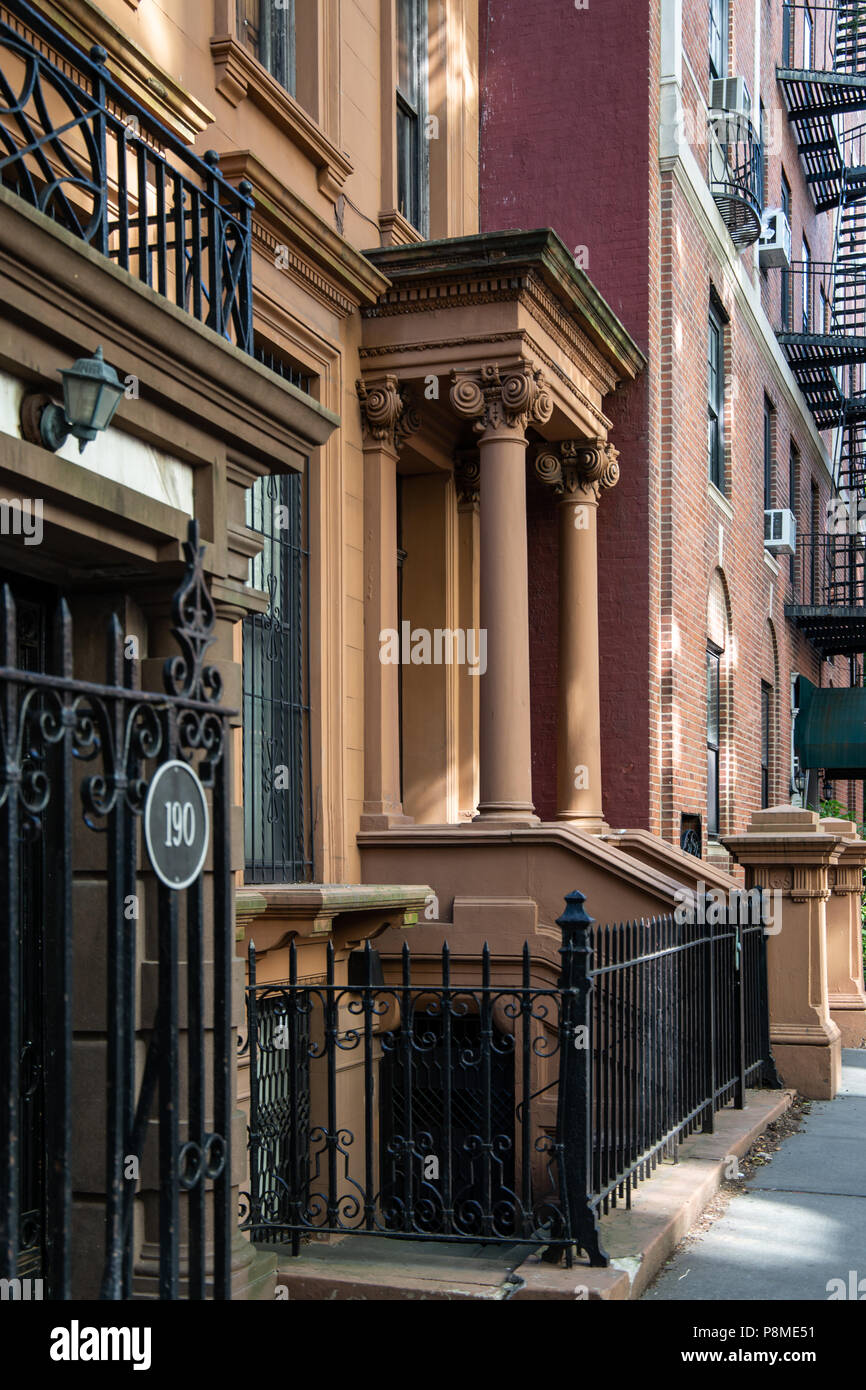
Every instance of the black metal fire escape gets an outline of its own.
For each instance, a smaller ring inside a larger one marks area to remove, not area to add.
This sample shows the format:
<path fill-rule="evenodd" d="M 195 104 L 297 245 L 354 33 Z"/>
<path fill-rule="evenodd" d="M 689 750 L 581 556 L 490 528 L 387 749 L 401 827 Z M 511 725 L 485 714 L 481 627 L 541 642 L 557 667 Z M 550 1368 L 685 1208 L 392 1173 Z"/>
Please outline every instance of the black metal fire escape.
<path fill-rule="evenodd" d="M 784 5 L 783 64 L 776 70 L 816 210 L 835 212 L 833 260 L 829 262 L 799 261 L 787 269 L 778 339 L 820 431 L 834 430 L 834 494 L 826 520 L 816 513 L 814 500 L 809 532 L 797 540 L 793 601 L 784 610 L 824 657 L 866 653 L 866 568 L 863 561 L 866 524 L 866 121 L 857 117 L 866 111 L 866 0 L 838 0 L 824 5 L 788 4 Z"/>

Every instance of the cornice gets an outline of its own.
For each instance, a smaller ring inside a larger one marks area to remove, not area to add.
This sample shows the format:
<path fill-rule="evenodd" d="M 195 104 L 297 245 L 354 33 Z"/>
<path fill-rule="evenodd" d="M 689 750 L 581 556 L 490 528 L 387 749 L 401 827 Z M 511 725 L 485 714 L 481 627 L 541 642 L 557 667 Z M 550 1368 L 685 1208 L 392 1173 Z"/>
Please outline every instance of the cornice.
<path fill-rule="evenodd" d="M 137 100 L 148 109 L 177 136 L 189 144 L 214 121 L 214 116 L 207 107 L 188 92 L 177 80 L 137 46 L 133 38 L 88 0 L 41 0 L 39 8 L 46 18 L 87 53 L 93 44 L 100 44 L 107 52 L 106 67 L 113 77 Z M 20 32 L 27 28 L 0 2 L 0 10 L 7 21 Z"/>
<path fill-rule="evenodd" d="M 234 184 L 246 179 L 252 184 L 255 204 L 252 216 L 253 234 L 266 254 L 275 255 L 279 248 L 285 248 L 286 267 L 303 286 L 311 290 L 329 307 L 346 316 L 361 306 L 374 304 L 389 287 L 389 280 L 307 204 L 283 184 L 279 177 L 249 150 L 236 150 L 221 155 L 220 170 Z"/>
<path fill-rule="evenodd" d="M 377 247 L 366 254 L 391 280 L 394 286 L 383 306 L 368 312 L 371 316 L 400 311 L 414 294 L 418 309 L 428 308 L 443 297 L 472 304 L 478 295 L 514 299 L 516 291 L 531 292 L 544 316 L 562 332 L 566 322 L 595 349 L 611 382 L 637 377 L 647 360 L 608 305 L 572 257 L 561 240 L 549 227 L 527 232 L 503 232 L 425 242 L 416 246 Z"/>
<path fill-rule="evenodd" d="M 217 89 L 233 107 L 246 99 L 265 111 L 271 121 L 288 136 L 316 167 L 319 190 L 335 202 L 353 168 L 350 159 L 334 145 L 299 103 L 235 37 L 226 35 L 212 38 L 210 42 Z"/>

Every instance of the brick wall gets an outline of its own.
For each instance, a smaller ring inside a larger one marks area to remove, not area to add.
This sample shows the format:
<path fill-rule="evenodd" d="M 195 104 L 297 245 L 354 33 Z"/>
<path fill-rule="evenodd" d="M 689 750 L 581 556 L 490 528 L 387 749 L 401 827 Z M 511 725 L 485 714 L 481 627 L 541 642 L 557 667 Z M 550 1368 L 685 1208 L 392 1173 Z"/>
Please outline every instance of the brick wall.
<path fill-rule="evenodd" d="M 823 515 L 830 480 L 798 394 L 791 397 L 736 283 L 736 261 L 754 283 L 772 327 L 779 326 L 780 274 L 759 271 L 756 247 L 737 257 L 723 232 L 720 250 L 674 170 L 659 171 L 659 7 L 644 0 L 595 4 L 548 25 L 543 4 L 493 1 L 482 9 L 482 229 L 552 225 L 569 246 L 588 248 L 588 273 L 650 360 L 644 377 L 606 402 L 623 468 L 620 485 L 602 499 L 599 518 L 602 744 L 606 816 L 613 825 L 644 825 L 676 841 L 683 812 L 706 816 L 706 650 L 709 595 L 713 584 L 725 594 L 728 622 L 723 663 L 722 834 L 742 830 L 761 799 L 761 680 L 774 686 L 771 735 L 771 802 L 789 799 L 790 677 L 795 671 L 820 684 L 849 684 L 848 658 L 823 664 L 783 614 L 792 592 L 787 558 L 768 560 L 763 547 L 763 413 L 765 392 L 773 406 L 773 502 L 787 506 L 790 444 L 798 450 L 797 505 L 800 533 L 808 532 L 813 480 Z M 781 46 L 781 6 L 760 0 L 759 90 L 755 91 L 755 0 L 730 0 L 730 73 L 745 75 L 756 115 L 763 97 L 768 131 L 765 202 L 778 207 L 782 170 L 792 189 L 793 259 L 800 260 L 804 232 L 815 262 L 832 256 L 833 219 L 815 214 L 774 73 Z M 549 640 L 556 601 L 555 514 L 529 492 L 533 633 L 533 760 L 537 809 L 548 815 L 555 755 L 555 650 Z M 726 502 L 712 495 L 707 474 L 707 319 L 712 289 L 726 310 Z M 706 169 L 709 0 L 683 0 L 683 93 L 690 146 L 701 171 Z M 860 788 L 837 783 L 836 796 L 862 815 Z"/>

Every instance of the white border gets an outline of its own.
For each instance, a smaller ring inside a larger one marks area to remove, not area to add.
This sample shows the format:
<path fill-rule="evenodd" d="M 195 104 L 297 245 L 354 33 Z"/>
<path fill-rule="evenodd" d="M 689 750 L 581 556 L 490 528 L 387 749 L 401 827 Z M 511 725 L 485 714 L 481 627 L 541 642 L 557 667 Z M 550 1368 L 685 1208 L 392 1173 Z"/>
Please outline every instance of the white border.
<path fill-rule="evenodd" d="M 203 870 L 210 841 L 210 827 L 208 806 L 203 787 L 194 769 L 187 763 L 178 759 L 173 759 L 160 766 L 150 784 L 144 808 L 144 832 L 149 862 L 158 879 L 168 888 L 175 891 L 181 891 L 191 885 Z M 206 830 L 203 849 L 200 860 L 194 872 L 184 882 L 170 882 L 157 866 L 152 847 L 149 824 L 149 813 L 152 801 L 163 774 L 172 768 L 182 768 L 192 778 L 200 796 Z"/>

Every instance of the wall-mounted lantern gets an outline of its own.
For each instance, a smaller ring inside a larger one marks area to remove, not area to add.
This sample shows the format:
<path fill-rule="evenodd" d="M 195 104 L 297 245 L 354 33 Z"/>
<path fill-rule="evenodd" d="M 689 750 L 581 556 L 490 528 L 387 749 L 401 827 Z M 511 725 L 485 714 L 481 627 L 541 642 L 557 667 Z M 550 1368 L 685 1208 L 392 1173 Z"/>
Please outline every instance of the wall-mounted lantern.
<path fill-rule="evenodd" d="M 125 387 L 114 369 L 103 360 L 102 348 L 98 347 L 92 357 L 78 358 L 71 368 L 59 370 L 63 380 L 64 406 L 59 406 L 43 393 L 31 394 L 23 399 L 21 411 L 22 434 L 31 442 L 38 443 L 53 451 L 59 450 L 71 433 L 79 442 L 79 452 L 109 426 L 119 403 L 125 392 Z"/>

